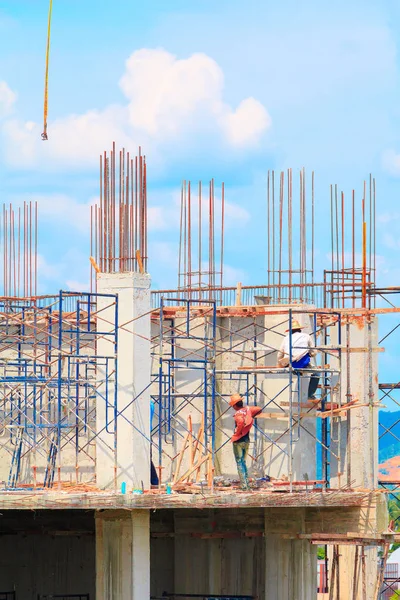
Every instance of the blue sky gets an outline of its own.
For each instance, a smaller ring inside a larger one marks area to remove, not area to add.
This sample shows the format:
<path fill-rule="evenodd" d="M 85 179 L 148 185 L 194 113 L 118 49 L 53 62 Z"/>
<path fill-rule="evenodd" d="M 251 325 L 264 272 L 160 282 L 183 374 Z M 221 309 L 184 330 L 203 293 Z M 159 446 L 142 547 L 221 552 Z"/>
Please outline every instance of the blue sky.
<path fill-rule="evenodd" d="M 40 290 L 47 293 L 62 287 L 84 287 L 88 278 L 89 237 L 87 220 L 88 206 L 98 194 L 97 155 L 114 141 L 133 151 L 141 144 L 148 158 L 150 205 L 153 209 L 150 232 L 150 267 L 155 287 L 173 287 L 176 283 L 176 251 L 178 239 L 177 192 L 182 179 L 224 181 L 231 208 L 226 244 L 227 283 L 265 283 L 266 253 L 266 171 L 286 168 L 315 170 L 318 232 L 318 264 L 321 269 L 329 259 L 329 184 L 337 182 L 348 198 L 353 187 L 360 199 L 363 180 L 372 172 L 377 179 L 379 285 L 398 285 L 400 273 L 398 262 L 400 211 L 398 200 L 400 173 L 400 91 L 399 78 L 400 8 L 394 0 L 323 3 L 312 0 L 275 2 L 256 0 L 156 0 L 140 3 L 124 0 L 110 4 L 104 0 L 54 0 L 49 99 L 49 142 L 41 142 L 43 98 L 43 82 L 48 0 L 3 0 L 0 4 L 0 171 L 3 202 L 38 199 L 40 220 Z"/>

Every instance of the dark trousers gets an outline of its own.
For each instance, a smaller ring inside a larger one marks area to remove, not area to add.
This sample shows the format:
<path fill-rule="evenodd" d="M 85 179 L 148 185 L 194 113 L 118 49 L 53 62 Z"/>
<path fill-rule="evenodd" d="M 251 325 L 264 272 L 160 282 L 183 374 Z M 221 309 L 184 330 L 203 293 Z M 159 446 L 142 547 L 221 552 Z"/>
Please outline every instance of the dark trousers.
<path fill-rule="evenodd" d="M 159 484 L 159 480 L 154 464 L 152 460 L 152 446 L 150 449 L 151 469 L 151 485 L 158 486 Z"/>
<path fill-rule="evenodd" d="M 320 376 L 318 372 L 313 372 L 311 374 L 308 391 L 308 396 L 309 398 L 314 396 L 317 390 L 319 382 Z"/>
<path fill-rule="evenodd" d="M 153 461 L 151 461 L 151 485 L 157 486 L 159 484 L 159 480 Z"/>

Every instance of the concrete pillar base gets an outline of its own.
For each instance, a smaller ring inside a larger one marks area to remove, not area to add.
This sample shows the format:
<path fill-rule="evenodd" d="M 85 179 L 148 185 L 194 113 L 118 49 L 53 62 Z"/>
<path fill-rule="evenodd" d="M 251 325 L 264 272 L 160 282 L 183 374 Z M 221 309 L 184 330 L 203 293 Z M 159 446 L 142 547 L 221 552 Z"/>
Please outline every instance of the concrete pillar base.
<path fill-rule="evenodd" d="M 356 546 L 345 545 L 347 546 L 339 546 L 339 600 L 346 600 L 350 599 L 355 600 L 375 600 L 376 596 L 376 585 L 378 574 L 378 552 L 376 547 L 364 548 L 364 559 L 362 555 L 362 549 L 359 547 L 357 551 L 358 555 L 356 560 Z M 333 582 L 335 599 L 337 593 L 336 582 Z M 330 553 L 330 560 L 332 556 L 332 550 Z"/>
<path fill-rule="evenodd" d="M 268 534 L 265 539 L 266 549 L 265 600 L 316 600 L 317 596 L 317 547 L 304 540 L 287 540 L 276 534 Z"/>
<path fill-rule="evenodd" d="M 104 511 L 96 515 L 96 600 L 146 600 L 150 598 L 150 513 L 146 510 L 135 510 L 130 512 L 122 511 Z"/>

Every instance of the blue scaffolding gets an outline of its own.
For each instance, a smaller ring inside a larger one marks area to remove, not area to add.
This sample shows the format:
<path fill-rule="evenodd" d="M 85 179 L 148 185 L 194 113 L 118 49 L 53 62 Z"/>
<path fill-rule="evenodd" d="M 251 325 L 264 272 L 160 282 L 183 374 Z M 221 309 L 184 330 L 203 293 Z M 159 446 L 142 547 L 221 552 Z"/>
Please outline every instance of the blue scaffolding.
<path fill-rule="evenodd" d="M 193 403 L 194 399 L 202 398 L 203 416 L 203 438 L 197 437 L 195 441 L 202 451 L 210 452 L 214 464 L 215 446 L 215 425 L 216 421 L 215 406 L 216 387 L 215 382 L 216 326 L 216 303 L 211 301 L 168 299 L 168 307 L 175 306 L 180 310 L 179 324 L 169 322 L 165 315 L 165 300 L 161 299 L 159 314 L 159 334 L 155 348 L 159 371 L 153 375 L 158 382 L 157 394 L 152 396 L 157 408 L 158 422 L 154 432 L 157 439 L 159 468 L 163 468 L 163 454 L 167 445 L 175 443 L 177 435 L 183 438 L 189 432 L 185 422 L 179 419 L 180 413 L 190 405 L 194 410 L 198 410 Z M 196 388 L 182 393 L 176 388 L 179 375 L 184 372 L 195 373 L 199 382 Z M 193 332 L 193 321 L 197 318 L 197 314 L 201 314 L 199 326 L 194 328 L 199 331 Z M 187 343 L 194 344 L 196 348 L 184 348 Z M 197 308 L 193 314 L 192 308 Z"/>
<path fill-rule="evenodd" d="M 295 369 L 292 365 L 292 339 L 290 334 L 290 364 L 282 369 L 263 367 L 264 359 L 278 350 L 259 339 L 278 326 L 269 327 L 253 320 L 252 332 L 239 333 L 235 338 L 229 331 L 225 332 L 217 318 L 216 301 L 175 298 L 160 299 L 160 307 L 157 312 L 159 332 L 153 339 L 154 364 L 158 368 L 153 373 L 153 398 L 156 408 L 157 422 L 153 423 L 152 442 L 157 447 L 159 472 L 171 467 L 171 477 L 174 482 L 190 478 L 186 469 L 184 478 L 179 472 L 182 452 L 189 446 L 188 435 L 193 446 L 200 449 L 203 454 L 210 453 L 213 467 L 217 468 L 217 456 L 230 441 L 231 436 L 226 427 L 226 418 L 231 416 L 228 402 L 232 387 L 239 389 L 248 404 L 257 404 L 265 412 L 275 411 L 276 418 L 287 416 L 287 428 L 278 437 L 273 437 L 261 426 L 255 425 L 253 449 L 250 454 L 256 465 L 269 449 L 274 448 L 287 456 L 290 487 L 293 479 L 293 448 L 302 436 L 311 436 L 315 449 L 315 472 L 323 487 L 329 487 L 332 475 L 336 475 L 340 468 L 340 425 L 333 436 L 330 417 L 319 418 L 311 408 L 303 409 L 300 392 L 302 376 L 311 377 L 314 368 Z M 333 396 L 338 397 L 338 408 L 342 407 L 340 389 L 341 381 L 342 325 L 340 312 L 314 309 L 295 309 L 281 307 L 275 309 L 282 314 L 282 324 L 287 322 L 290 332 L 292 321 L 301 313 L 313 323 L 311 335 L 319 351 L 320 363 L 318 370 L 320 381 L 319 409 L 321 414 L 334 407 Z M 245 350 L 247 367 L 221 369 L 216 366 L 222 355 L 233 355 L 243 352 L 242 344 L 251 349 Z M 272 374 L 280 375 L 284 382 L 277 393 L 269 398 L 260 381 Z M 316 418 L 315 432 L 304 424 L 303 415 Z M 197 425 L 192 429 L 186 419 L 189 411 L 197 416 Z M 287 409 L 282 408 L 280 401 L 284 393 L 288 396 Z M 230 341 L 226 348 L 220 343 L 223 335 Z M 334 355 L 336 363 L 334 367 L 329 366 L 329 358 Z M 164 470 L 163 477 L 167 482 L 170 478 L 168 472 Z M 337 464 L 332 474 L 332 461 Z M 318 344 L 316 339 L 317 333 L 321 337 Z"/>
<path fill-rule="evenodd" d="M 82 464 L 88 470 L 93 466 L 93 481 L 95 459 L 94 444 L 96 436 L 96 403 L 100 398 L 107 407 L 107 426 L 112 427 L 117 413 L 117 388 L 115 384 L 117 369 L 117 323 L 118 297 L 114 295 L 60 291 L 56 297 L 39 297 L 26 300 L 4 299 L 0 301 L 0 416 L 3 432 L 2 449 L 10 454 L 10 471 L 6 487 L 15 488 L 21 485 L 51 487 L 56 479 L 60 483 L 67 469 L 70 473 L 70 481 L 80 482 Z M 114 321 L 110 330 L 102 331 L 98 317 L 98 301 L 100 296 L 113 308 Z M 109 356 L 100 356 L 96 350 L 100 337 L 109 339 L 115 351 Z M 105 375 L 104 380 L 99 383 L 99 368 Z M 66 459 L 64 465 L 60 457 L 65 453 Z"/>

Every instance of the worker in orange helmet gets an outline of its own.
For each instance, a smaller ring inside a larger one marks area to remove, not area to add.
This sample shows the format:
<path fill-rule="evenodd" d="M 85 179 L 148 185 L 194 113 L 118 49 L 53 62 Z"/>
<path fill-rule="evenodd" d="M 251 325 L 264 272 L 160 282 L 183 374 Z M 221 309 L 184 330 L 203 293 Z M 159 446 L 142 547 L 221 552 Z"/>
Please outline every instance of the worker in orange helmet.
<path fill-rule="evenodd" d="M 254 419 L 262 412 L 261 408 L 254 406 L 244 406 L 243 401 L 244 399 L 239 393 L 231 395 L 229 404 L 235 411 L 234 418 L 236 426 L 234 433 L 231 439 L 233 443 L 233 450 L 236 462 L 241 485 L 241 489 L 246 491 L 250 490 L 246 460 L 250 443 L 249 432 L 254 423 Z"/>

